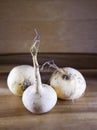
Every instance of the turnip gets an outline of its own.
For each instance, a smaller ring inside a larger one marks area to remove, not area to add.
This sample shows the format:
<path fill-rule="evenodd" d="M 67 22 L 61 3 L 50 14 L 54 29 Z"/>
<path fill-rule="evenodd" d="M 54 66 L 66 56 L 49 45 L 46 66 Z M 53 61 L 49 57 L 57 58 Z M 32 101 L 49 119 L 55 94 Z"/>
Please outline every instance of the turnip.
<path fill-rule="evenodd" d="M 82 74 L 77 70 L 71 67 L 68 67 L 60 68 L 53 62 L 48 62 L 44 63 L 44 64 L 42 68 L 43 70 L 43 67 L 47 64 L 51 65 L 49 66 L 55 68 L 55 70 L 51 76 L 50 80 L 50 84 L 55 90 L 57 94 L 58 98 L 63 99 L 70 100 L 74 100 L 79 98 L 84 94 L 86 87 L 86 82 Z"/>
<path fill-rule="evenodd" d="M 31 50 L 31 54 L 33 58 L 33 61 L 35 73 L 35 81 L 34 85 L 32 85 L 25 90 L 23 94 L 22 99 L 23 103 L 27 110 L 33 113 L 40 114 L 45 113 L 51 110 L 55 105 L 57 101 L 57 95 L 54 89 L 50 86 L 46 84 L 42 84 L 39 68 L 39 65 L 37 59 L 38 48 L 40 40 L 40 38 L 38 34 L 37 33 L 36 31 L 36 36 L 34 40 L 34 42 L 32 46 L 30 52 Z"/>
<path fill-rule="evenodd" d="M 10 72 L 7 79 L 7 84 L 10 91 L 14 94 L 18 96 L 22 96 L 23 93 L 25 89 L 29 86 L 34 83 L 35 80 L 34 69 L 32 66 L 28 65 L 20 65 L 15 67 L 14 67 Z"/>

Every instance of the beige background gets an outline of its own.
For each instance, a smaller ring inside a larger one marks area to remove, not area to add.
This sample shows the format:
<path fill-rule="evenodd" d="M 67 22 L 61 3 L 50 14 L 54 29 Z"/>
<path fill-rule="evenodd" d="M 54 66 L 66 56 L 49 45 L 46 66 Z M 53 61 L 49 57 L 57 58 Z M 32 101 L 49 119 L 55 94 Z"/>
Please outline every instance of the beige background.
<path fill-rule="evenodd" d="M 85 52 L 92 53 L 97 53 L 97 0 L 0 0 L 0 53 L 16 53 L 29 52 L 29 49 L 32 43 L 32 39 L 33 39 L 35 35 L 34 32 L 35 27 L 37 29 L 41 37 L 41 41 L 40 52 L 71 52 L 76 53 L 74 52 L 87 53 Z"/>

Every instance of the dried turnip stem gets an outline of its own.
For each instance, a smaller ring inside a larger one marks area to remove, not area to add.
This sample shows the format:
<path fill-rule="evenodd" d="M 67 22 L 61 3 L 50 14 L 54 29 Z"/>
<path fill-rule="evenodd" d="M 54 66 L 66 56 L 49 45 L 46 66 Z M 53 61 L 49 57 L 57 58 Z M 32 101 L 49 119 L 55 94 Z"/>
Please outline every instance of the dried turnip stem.
<path fill-rule="evenodd" d="M 48 65 L 49 65 L 50 68 L 53 68 L 59 72 L 64 73 L 61 67 L 60 69 L 54 62 L 54 60 L 50 60 L 52 61 L 48 61 L 43 64 L 41 68 L 41 72 L 47 64 Z"/>
<path fill-rule="evenodd" d="M 36 31 L 36 37 L 34 39 L 34 43 L 31 48 L 30 51 L 33 58 L 33 63 L 35 71 L 35 76 L 36 80 L 35 78 L 36 82 L 36 92 L 38 93 L 39 92 L 39 88 L 41 88 L 42 84 L 41 78 L 39 70 L 39 65 L 37 59 L 38 48 L 39 48 L 40 37 Z"/>

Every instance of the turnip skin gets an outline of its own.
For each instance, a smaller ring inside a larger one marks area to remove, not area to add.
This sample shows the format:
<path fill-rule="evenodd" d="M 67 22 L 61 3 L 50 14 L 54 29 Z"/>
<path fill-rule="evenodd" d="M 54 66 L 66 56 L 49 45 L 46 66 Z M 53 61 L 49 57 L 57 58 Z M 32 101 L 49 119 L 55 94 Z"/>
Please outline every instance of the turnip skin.
<path fill-rule="evenodd" d="M 57 101 L 57 97 L 56 93 L 52 88 L 52 87 L 46 84 L 42 84 L 43 89 L 39 91 L 39 93 L 36 92 L 36 87 L 34 86 L 33 85 L 26 89 L 23 95 L 22 102 L 23 100 L 23 103 L 27 110 L 28 110 L 33 113 L 38 114 L 42 114 L 50 111 L 55 105 Z"/>

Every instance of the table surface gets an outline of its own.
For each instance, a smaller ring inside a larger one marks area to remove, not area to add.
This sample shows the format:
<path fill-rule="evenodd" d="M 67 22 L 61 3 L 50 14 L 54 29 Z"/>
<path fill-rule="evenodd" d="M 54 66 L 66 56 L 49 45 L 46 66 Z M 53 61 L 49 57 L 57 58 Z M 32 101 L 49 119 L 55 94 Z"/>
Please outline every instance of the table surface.
<path fill-rule="evenodd" d="M 72 102 L 73 101 L 58 100 L 57 104 L 56 105 L 51 111 L 45 114 L 40 115 L 36 115 L 31 113 L 25 109 L 22 102 L 21 97 L 15 96 L 10 92 L 7 86 L 6 79 L 7 81 L 7 74 L 1 74 L 0 77 L 0 130 L 28 130 L 26 129 L 31 130 L 62 130 L 60 129 L 69 130 L 76 130 L 74 129 L 81 130 L 97 130 L 97 71 L 94 70 L 93 72 L 91 71 L 86 71 L 85 76 L 85 77 L 87 84 L 87 88 L 84 96 L 77 100 Z"/>

